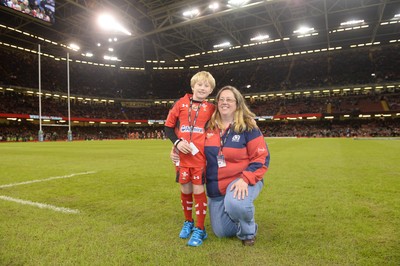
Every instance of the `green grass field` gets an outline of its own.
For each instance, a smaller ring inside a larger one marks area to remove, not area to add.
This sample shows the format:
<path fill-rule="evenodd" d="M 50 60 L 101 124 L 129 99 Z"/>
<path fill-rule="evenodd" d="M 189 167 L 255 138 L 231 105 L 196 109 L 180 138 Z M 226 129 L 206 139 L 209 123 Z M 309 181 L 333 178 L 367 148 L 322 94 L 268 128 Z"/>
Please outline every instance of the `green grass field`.
<path fill-rule="evenodd" d="M 310 139 L 267 139 L 271 154 L 270 169 L 265 177 L 267 185 L 256 202 L 256 222 L 260 225 L 256 245 L 252 247 L 243 247 L 240 241 L 234 238 L 220 240 L 214 236 L 207 220 L 206 225 L 209 237 L 200 248 L 186 247 L 187 240 L 177 238 L 183 221 L 179 195 L 179 187 L 174 180 L 174 168 L 169 159 L 170 142 L 158 140 L 103 141 L 42 143 L 0 143 L 0 265 L 400 265 L 400 140 Z"/>

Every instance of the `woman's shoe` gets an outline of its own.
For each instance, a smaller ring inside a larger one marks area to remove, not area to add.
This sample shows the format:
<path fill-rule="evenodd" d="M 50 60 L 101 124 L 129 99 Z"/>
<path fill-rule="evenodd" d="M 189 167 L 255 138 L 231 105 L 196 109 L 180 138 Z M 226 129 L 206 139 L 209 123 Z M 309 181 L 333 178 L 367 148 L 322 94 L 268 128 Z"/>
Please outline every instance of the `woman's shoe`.
<path fill-rule="evenodd" d="M 242 240 L 242 244 L 245 246 L 253 246 L 255 243 L 256 239 L 255 235 L 253 238 L 249 239 Z"/>

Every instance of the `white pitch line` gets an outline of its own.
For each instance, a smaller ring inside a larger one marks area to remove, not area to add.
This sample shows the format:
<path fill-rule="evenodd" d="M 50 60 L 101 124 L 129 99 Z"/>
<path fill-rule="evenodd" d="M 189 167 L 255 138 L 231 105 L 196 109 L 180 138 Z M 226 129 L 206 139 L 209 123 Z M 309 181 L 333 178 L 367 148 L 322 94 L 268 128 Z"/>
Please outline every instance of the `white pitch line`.
<path fill-rule="evenodd" d="M 10 184 L 0 185 L 0 188 L 4 188 L 11 187 L 15 186 L 28 184 L 41 182 L 53 180 L 58 179 L 69 178 L 74 176 L 92 174 L 97 172 L 94 171 L 87 171 L 89 172 L 75 173 L 67 175 L 61 176 L 52 177 L 44 179 L 34 180 L 17 183 L 14 183 Z"/>
<path fill-rule="evenodd" d="M 30 201 L 24 200 L 19 199 L 6 196 L 0 196 L 0 200 L 1 199 L 8 201 L 19 203 L 25 205 L 29 205 L 41 208 L 42 209 L 48 209 L 59 212 L 66 213 L 70 213 L 75 214 L 79 213 L 79 210 L 69 209 L 70 208 L 59 207 L 43 203 L 34 202 Z"/>

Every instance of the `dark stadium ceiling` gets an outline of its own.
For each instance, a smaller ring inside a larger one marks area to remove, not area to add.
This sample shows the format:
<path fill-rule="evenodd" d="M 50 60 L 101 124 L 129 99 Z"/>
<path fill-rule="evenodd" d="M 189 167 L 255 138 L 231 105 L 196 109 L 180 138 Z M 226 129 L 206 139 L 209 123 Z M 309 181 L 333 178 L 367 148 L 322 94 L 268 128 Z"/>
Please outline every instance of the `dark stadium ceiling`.
<path fill-rule="evenodd" d="M 3 8 L 0 9 L 0 23 L 27 32 L 64 44 L 74 42 L 80 45 L 82 52 L 89 51 L 97 53 L 96 43 L 100 42 L 105 43 L 109 37 L 118 37 L 118 42 L 113 43 L 114 53 L 121 60 L 120 65 L 144 67 L 147 60 L 162 61 L 164 66 L 203 66 L 211 63 L 215 63 L 318 49 L 337 47 L 349 48 L 349 45 L 378 42 L 387 43 L 391 40 L 400 38 L 400 23 L 384 23 L 399 20 L 395 15 L 400 13 L 400 1 L 388 0 L 279 0 L 249 1 L 246 6 L 239 8 L 226 8 L 228 0 L 218 1 L 125 0 L 56 0 L 56 23 L 50 26 L 34 19 L 18 15 Z M 131 36 L 105 34 L 99 29 L 96 23 L 98 14 L 105 11 L 113 13 L 125 27 L 132 32 Z M 3 27 L 0 31 L 1 35 L 0 41 L 36 50 L 37 40 Z M 337 31 L 341 23 L 349 20 L 364 20 L 364 27 L 352 30 Z M 268 34 L 271 40 L 279 40 L 257 45 L 249 46 L 251 38 L 259 34 Z M 303 25 L 314 28 L 312 36 L 299 38 L 292 32 Z M 192 19 L 183 18 L 184 9 L 198 7 L 202 14 Z M 43 41 L 43 49 L 54 54 L 67 52 Z M 209 52 L 219 50 L 213 45 L 228 41 L 237 49 L 225 49 L 221 52 Z M 220 10 L 213 13 L 206 10 L 211 2 L 220 2 Z M 92 59 L 98 62 L 103 59 Z M 178 63 L 175 59 L 182 59 Z"/>

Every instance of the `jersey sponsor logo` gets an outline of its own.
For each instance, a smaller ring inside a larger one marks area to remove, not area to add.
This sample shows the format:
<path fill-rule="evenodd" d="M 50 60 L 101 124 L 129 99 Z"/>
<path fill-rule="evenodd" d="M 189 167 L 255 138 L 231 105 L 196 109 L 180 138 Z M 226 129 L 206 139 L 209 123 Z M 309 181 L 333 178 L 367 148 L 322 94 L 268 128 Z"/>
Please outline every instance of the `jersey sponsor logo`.
<path fill-rule="evenodd" d="M 189 132 L 191 131 L 191 127 L 190 126 L 182 125 L 180 129 L 181 132 Z M 204 129 L 199 127 L 193 127 L 193 131 L 191 132 L 196 133 L 198 133 L 203 134 L 204 133 Z"/>
<path fill-rule="evenodd" d="M 239 142 L 240 140 L 240 135 L 234 135 L 232 138 L 232 142 Z"/>
<path fill-rule="evenodd" d="M 207 133 L 206 139 L 207 138 L 208 139 L 212 137 L 213 135 L 214 137 L 214 133 Z"/>
<path fill-rule="evenodd" d="M 181 108 L 182 106 L 184 109 L 184 107 L 188 108 L 189 107 L 188 104 L 182 104 Z"/>

